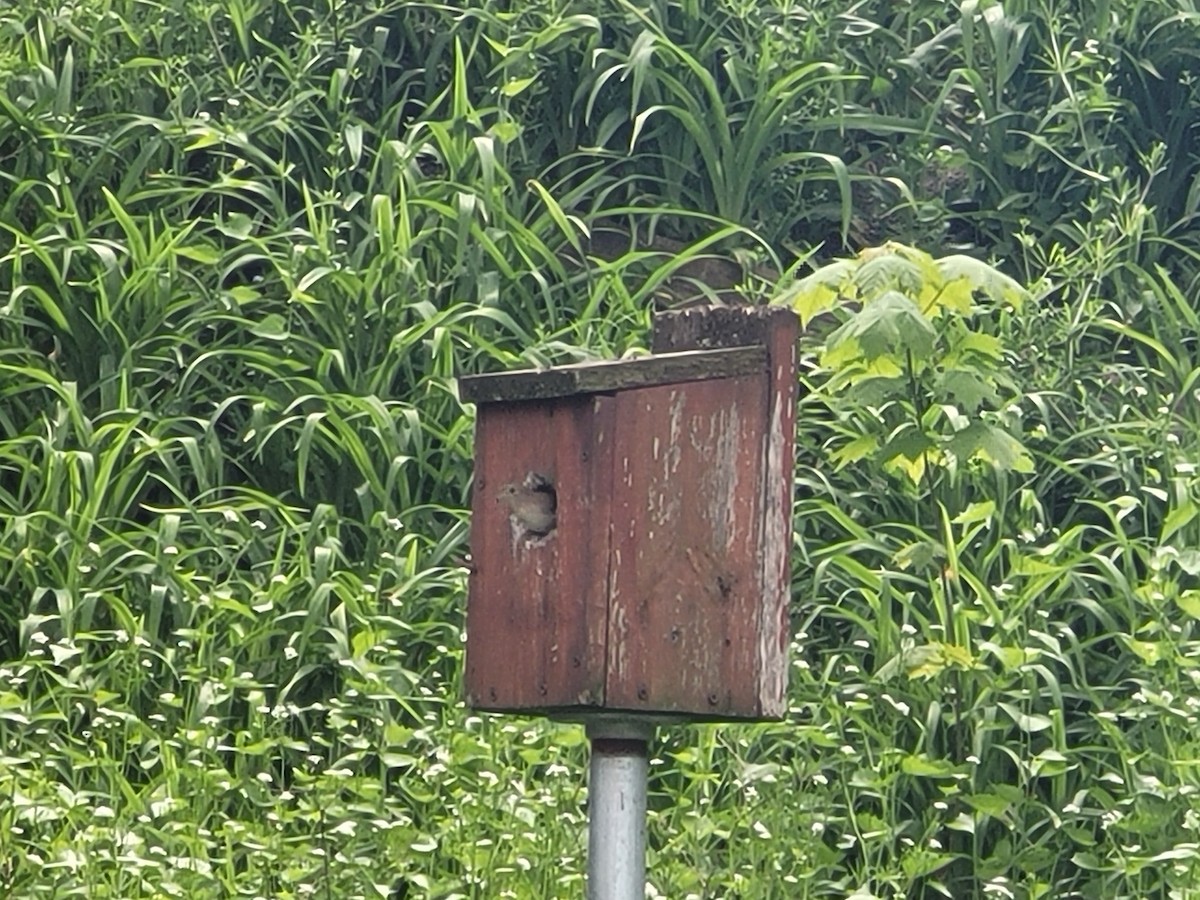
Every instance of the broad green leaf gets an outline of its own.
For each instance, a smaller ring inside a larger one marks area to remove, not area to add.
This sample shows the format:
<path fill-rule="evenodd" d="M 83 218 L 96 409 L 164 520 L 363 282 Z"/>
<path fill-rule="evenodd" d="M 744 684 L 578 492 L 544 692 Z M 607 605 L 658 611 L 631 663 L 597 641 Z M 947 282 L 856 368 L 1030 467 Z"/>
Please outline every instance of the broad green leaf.
<path fill-rule="evenodd" d="M 835 306 L 840 296 L 844 294 L 856 264 L 855 260 L 840 260 L 822 267 L 812 274 L 798 281 L 773 300 L 772 304 L 789 306 L 800 315 L 802 325 L 806 326 L 819 314 Z"/>
<path fill-rule="evenodd" d="M 955 368 L 943 373 L 937 386 L 937 391 L 969 413 L 975 413 L 986 403 L 993 405 L 998 404 L 999 396 L 993 385 L 973 371 Z"/>
<path fill-rule="evenodd" d="M 902 360 L 909 354 L 919 359 L 927 358 L 932 352 L 936 336 L 933 326 L 920 312 L 912 301 L 896 291 L 889 291 L 865 306 L 829 338 L 832 346 L 851 338 L 856 341 L 868 361 L 887 354 L 894 354 Z"/>
<path fill-rule="evenodd" d="M 286 340 L 290 334 L 286 321 L 282 315 L 277 313 L 273 313 L 251 326 L 250 331 L 254 335 L 271 340 Z"/>
<path fill-rule="evenodd" d="M 920 572 L 927 568 L 936 560 L 941 560 L 945 558 L 945 549 L 940 543 L 930 540 L 925 540 L 908 544 L 892 555 L 892 562 L 902 571 L 910 569 Z"/>
<path fill-rule="evenodd" d="M 924 314 L 932 318 L 939 316 L 946 309 L 964 316 L 970 315 L 973 293 L 972 286 L 966 278 L 958 278 L 942 283 L 927 283 L 922 287 L 919 297 L 919 307 Z"/>
<path fill-rule="evenodd" d="M 956 342 L 956 348 L 961 351 L 981 354 L 991 359 L 997 360 L 1001 358 L 1003 351 L 1003 346 L 999 338 L 993 335 L 974 331 L 963 331 Z"/>
<path fill-rule="evenodd" d="M 834 464 L 836 470 L 841 470 L 847 465 L 865 458 L 874 453 L 878 447 L 878 438 L 873 435 L 864 435 L 849 442 L 831 453 L 829 457 Z"/>
<path fill-rule="evenodd" d="M 214 265 L 221 260 L 221 254 L 217 247 L 201 245 L 177 246 L 174 251 L 177 255 L 204 265 Z"/>
<path fill-rule="evenodd" d="M 946 823 L 948 828 L 958 831 L 974 834 L 976 830 L 976 821 L 974 816 L 964 811 L 960 811 L 954 818 Z"/>
<path fill-rule="evenodd" d="M 1060 573 L 1064 570 L 1063 566 L 1048 562 L 1027 554 L 1013 554 L 1010 563 L 1010 574 L 1014 576 L 1032 576 L 1055 575 Z"/>
<path fill-rule="evenodd" d="M 860 369 L 856 369 L 847 379 L 847 383 L 853 385 L 868 379 L 885 379 L 894 381 L 905 375 L 904 371 L 895 358 L 888 356 L 880 356 L 866 363 Z"/>
<path fill-rule="evenodd" d="M 861 378 L 861 372 L 855 371 L 843 382 L 839 380 L 837 390 L 843 390 L 848 399 L 856 403 L 871 406 L 877 406 L 892 400 L 907 399 L 909 383 L 906 377 L 873 377 Z M 834 383 L 831 379 L 830 389 L 834 391 Z M 843 383 L 848 387 L 842 387 Z"/>
<path fill-rule="evenodd" d="M 806 326 L 819 314 L 835 306 L 839 295 L 837 289 L 826 284 L 817 284 L 802 293 L 795 293 L 791 299 L 791 306 L 800 317 L 802 326 Z"/>
<path fill-rule="evenodd" d="M 1124 635 L 1119 635 L 1120 640 L 1123 644 L 1145 662 L 1153 666 L 1164 660 L 1170 653 L 1164 641 L 1143 641 Z"/>
<path fill-rule="evenodd" d="M 1012 806 L 1011 802 L 998 794 L 987 792 L 972 794 L 964 794 L 961 799 L 974 810 L 979 813 L 996 818 L 1000 818 L 1006 816 Z"/>
<path fill-rule="evenodd" d="M 833 370 L 836 376 L 837 371 L 848 365 L 861 359 L 861 349 L 855 339 L 839 335 L 840 327 L 831 337 L 820 357 L 820 364 L 822 368 Z"/>
<path fill-rule="evenodd" d="M 1200 510 L 1194 502 L 1189 499 L 1185 499 L 1179 505 L 1172 508 L 1165 519 L 1159 539 L 1160 542 L 1165 544 L 1175 533 L 1192 521 Z"/>
<path fill-rule="evenodd" d="M 903 662 L 908 676 L 914 679 L 928 679 L 934 677 L 949 668 L 967 670 L 976 669 L 980 665 L 968 648 L 942 642 L 931 642 L 913 648 L 904 654 Z"/>
<path fill-rule="evenodd" d="M 920 484 L 927 468 L 932 461 L 927 454 L 923 454 L 913 460 L 903 455 L 897 455 L 886 460 L 883 464 L 883 468 L 888 474 L 899 477 L 903 476 L 914 486 Z"/>
<path fill-rule="evenodd" d="M 879 252 L 864 251 L 863 260 L 854 275 L 854 280 L 865 303 L 873 303 L 890 292 L 913 297 L 920 293 L 924 284 L 921 268 L 899 254 L 885 248 Z"/>
<path fill-rule="evenodd" d="M 954 644 L 947 643 L 942 645 L 945 656 L 948 662 L 959 668 L 966 669 L 972 669 L 978 667 L 978 661 L 969 648 Z"/>
<path fill-rule="evenodd" d="M 885 444 L 880 451 L 881 459 L 888 460 L 898 455 L 910 460 L 916 460 L 936 448 L 934 442 L 926 435 L 911 426 L 905 426 L 897 431 Z"/>
<path fill-rule="evenodd" d="M 517 96 L 528 88 L 537 81 L 538 75 L 528 77 L 511 79 L 501 86 L 501 92 L 503 96 L 511 98 Z"/>
<path fill-rule="evenodd" d="M 1196 589 L 1190 589 L 1182 592 L 1176 599 L 1176 603 L 1183 612 L 1195 619 L 1200 619 L 1200 590 Z"/>
<path fill-rule="evenodd" d="M 961 461 L 966 462 L 977 458 L 989 463 L 1002 471 L 1015 471 L 1027 473 L 1033 472 L 1033 461 L 1019 441 L 1002 429 L 983 422 L 976 421 L 957 433 L 945 444 L 945 449 Z"/>
<path fill-rule="evenodd" d="M 951 520 L 955 525 L 968 525 L 980 522 L 989 522 L 995 513 L 996 505 L 996 500 L 985 500 L 971 503 L 961 512 Z"/>
<path fill-rule="evenodd" d="M 1028 298 L 1028 293 L 1018 282 L 991 266 L 975 258 L 963 255 L 953 255 L 937 260 L 937 266 L 946 282 L 962 279 L 976 290 L 985 294 L 994 301 L 1009 305 L 1018 310 Z"/>
<path fill-rule="evenodd" d="M 901 761 L 901 770 L 906 774 L 919 777 L 952 778 L 958 774 L 956 766 L 947 760 L 943 759 L 932 759 L 925 754 L 910 755 L 905 756 Z"/>

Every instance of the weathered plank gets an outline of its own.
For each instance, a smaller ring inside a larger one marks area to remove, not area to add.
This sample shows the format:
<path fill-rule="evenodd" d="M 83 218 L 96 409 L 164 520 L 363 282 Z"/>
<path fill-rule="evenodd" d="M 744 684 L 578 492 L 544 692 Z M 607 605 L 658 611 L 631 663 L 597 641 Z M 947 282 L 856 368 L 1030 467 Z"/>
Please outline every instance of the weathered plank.
<path fill-rule="evenodd" d="M 761 565 L 758 554 L 762 524 L 762 450 L 767 422 L 763 372 L 757 376 L 624 392 L 617 397 L 619 431 L 616 445 L 606 707 L 614 709 L 688 714 L 698 718 L 760 718 L 758 680 Z"/>
<path fill-rule="evenodd" d="M 764 478 L 760 556 L 762 565 L 760 580 L 761 599 L 756 608 L 760 646 L 755 656 L 759 666 L 756 679 L 760 708 L 765 718 L 785 715 L 790 633 L 789 611 L 791 592 L 790 558 L 795 460 L 795 421 L 797 378 L 796 348 L 800 330 L 798 317 L 790 310 L 776 307 L 734 308 L 713 307 L 657 314 L 651 346 L 656 353 L 756 344 L 763 345 L 769 355 L 768 378 L 764 383 L 768 420 L 762 468 Z"/>
<path fill-rule="evenodd" d="M 609 555 L 608 536 L 614 404 L 612 397 L 576 397 L 551 403 L 489 404 L 481 407 L 476 427 L 476 461 L 471 532 L 472 566 L 467 615 L 466 695 L 471 706 L 487 710 L 514 710 L 587 708 L 603 704 Z M 521 482 L 532 471 L 551 481 L 557 494 L 557 527 L 547 537 L 533 540 L 521 533 L 495 495 L 504 483 Z"/>
<path fill-rule="evenodd" d="M 546 399 L 592 393 L 612 393 L 622 390 L 658 385 L 734 377 L 767 371 L 767 353 L 761 345 L 711 350 L 693 350 L 622 360 L 584 363 L 541 370 L 523 370 L 457 378 L 461 400 L 477 403 Z"/>
<path fill-rule="evenodd" d="M 479 401 L 465 684 L 468 702 L 475 708 L 580 718 L 596 712 L 643 715 L 655 719 L 725 720 L 774 718 L 786 713 L 787 664 L 797 320 L 788 310 L 717 310 L 672 314 L 656 320 L 654 347 L 676 351 L 653 358 L 465 380 L 464 398 Z M 557 527 L 546 536 L 524 534 L 497 497 L 501 485 L 532 479 L 552 484 L 557 498 Z"/>

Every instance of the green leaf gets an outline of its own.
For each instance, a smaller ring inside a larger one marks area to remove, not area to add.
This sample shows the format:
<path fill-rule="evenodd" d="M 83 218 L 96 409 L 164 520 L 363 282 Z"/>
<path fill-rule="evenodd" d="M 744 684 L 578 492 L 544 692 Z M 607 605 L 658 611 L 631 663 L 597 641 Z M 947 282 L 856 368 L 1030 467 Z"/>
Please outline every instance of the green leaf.
<path fill-rule="evenodd" d="M 965 278 L 958 278 L 939 285 L 935 283 L 927 284 L 921 291 L 919 305 L 923 312 L 931 317 L 935 317 L 947 309 L 966 317 L 971 312 L 973 293 L 972 284 Z"/>
<path fill-rule="evenodd" d="M 1174 558 L 1175 564 L 1186 573 L 1193 576 L 1200 574 L 1200 550 L 1194 549 L 1187 549 L 1179 552 Z"/>
<path fill-rule="evenodd" d="M 1166 659 L 1169 651 L 1165 649 L 1165 642 L 1159 641 L 1143 641 L 1124 635 L 1119 635 L 1120 639 L 1125 646 L 1145 662 L 1153 666 Z"/>
<path fill-rule="evenodd" d="M 511 79 L 501 86 L 501 94 L 509 98 L 517 96 L 537 81 L 537 75 L 529 77 Z"/>
<path fill-rule="evenodd" d="M 922 455 L 914 459 L 907 458 L 903 455 L 897 455 L 883 462 L 883 469 L 890 475 L 898 477 L 902 476 L 912 485 L 918 485 L 923 477 L 930 461 L 927 455 Z"/>
<path fill-rule="evenodd" d="M 969 525 L 979 522 L 989 522 L 995 513 L 996 505 L 995 499 L 970 503 L 965 509 L 951 520 L 955 525 Z"/>
<path fill-rule="evenodd" d="M 1002 646 L 990 641 L 982 641 L 979 646 L 997 657 L 1006 670 L 1015 670 L 1026 664 L 1029 660 L 1030 654 L 1022 648 L 1011 646 Z"/>
<path fill-rule="evenodd" d="M 854 268 L 858 263 L 854 260 L 840 260 L 823 267 L 797 282 L 773 300 L 772 304 L 789 306 L 800 315 L 802 325 L 806 326 L 819 314 L 835 306 L 849 284 Z"/>
<path fill-rule="evenodd" d="M 545 205 L 553 221 L 570 243 L 577 251 L 582 251 L 578 236 L 577 231 L 586 233 L 587 229 L 574 217 L 569 217 L 550 193 L 542 184 L 535 179 L 529 179 L 526 185 L 536 193 Z"/>
<path fill-rule="evenodd" d="M 962 800 L 978 813 L 996 818 L 1005 817 L 1013 805 L 1003 797 L 995 793 L 982 792 L 975 794 L 963 794 Z"/>
<path fill-rule="evenodd" d="M 1062 752 L 1049 748 L 1034 756 L 1029 767 L 1033 775 L 1040 777 L 1054 777 L 1065 773 L 1076 767 Z"/>
<path fill-rule="evenodd" d="M 1019 729 L 1027 733 L 1035 733 L 1047 730 L 1052 727 L 1053 721 L 1048 717 L 1040 714 L 1026 713 L 1013 704 L 1001 701 L 997 705 L 1010 716 Z"/>
<path fill-rule="evenodd" d="M 956 344 L 956 348 L 965 353 L 980 354 L 992 360 L 999 360 L 1003 353 L 1003 346 L 999 338 L 993 335 L 974 331 L 968 331 L 964 329 Z"/>
<path fill-rule="evenodd" d="M 831 453 L 829 458 L 835 464 L 835 470 L 840 470 L 850 463 L 856 462 L 869 456 L 878 449 L 878 438 L 873 435 L 863 435 L 853 440 Z"/>
<path fill-rule="evenodd" d="M 897 431 L 887 442 L 882 449 L 880 455 L 884 462 L 897 456 L 902 456 L 909 460 L 917 460 L 936 447 L 932 440 L 926 435 L 910 426 L 905 426 Z"/>
<path fill-rule="evenodd" d="M 949 760 L 939 759 L 931 759 L 926 754 L 910 755 L 904 757 L 901 761 L 901 771 L 909 775 L 920 777 L 951 778 L 957 776 L 957 769 Z"/>
<path fill-rule="evenodd" d="M 920 266 L 886 247 L 877 252 L 864 251 L 864 259 L 855 274 L 854 280 L 866 302 L 874 302 L 888 293 L 900 293 L 917 297 L 926 283 Z"/>
<path fill-rule="evenodd" d="M 859 380 L 860 373 L 855 373 L 855 377 L 845 379 L 848 386 L 844 390 L 845 395 L 854 402 L 870 406 L 882 405 L 886 401 L 905 398 L 908 385 L 907 379 L 900 377 L 872 377 Z"/>
<path fill-rule="evenodd" d="M 917 359 L 927 358 L 932 352 L 937 335 L 932 325 L 909 298 L 895 291 L 889 291 L 865 306 L 830 337 L 830 345 L 835 346 L 846 340 L 856 340 L 865 359 L 869 361 L 886 354 L 895 354 L 902 360 L 910 353 Z"/>
<path fill-rule="evenodd" d="M 991 464 L 1000 471 L 1015 471 L 1027 473 L 1033 472 L 1033 462 L 1019 441 L 1002 429 L 977 420 L 958 433 L 946 443 L 945 449 L 959 460 L 965 462 L 978 458 Z"/>
<path fill-rule="evenodd" d="M 359 124 L 346 124 L 343 133 L 343 138 L 350 158 L 351 166 L 356 168 L 361 160 L 363 152 L 363 127 Z"/>
<path fill-rule="evenodd" d="M 840 328 L 832 334 L 821 355 L 819 363 L 822 368 L 837 372 L 862 359 L 862 353 L 857 341 L 850 337 L 839 336 Z M 852 377 L 856 372 L 847 373 Z"/>
<path fill-rule="evenodd" d="M 913 679 L 928 679 L 936 676 L 947 669 L 971 670 L 977 668 L 979 664 L 968 648 L 942 642 L 931 642 L 911 649 L 904 654 L 903 661 L 907 675 Z"/>
<path fill-rule="evenodd" d="M 207 266 L 215 265 L 221 258 L 221 254 L 216 247 L 209 245 L 189 245 L 176 247 L 174 251 L 178 256 L 183 257 Z"/>
<path fill-rule="evenodd" d="M 943 373 L 935 390 L 969 413 L 976 413 L 986 402 L 993 406 L 999 402 L 999 396 L 993 384 L 973 371 L 956 368 Z"/>
<path fill-rule="evenodd" d="M 937 266 L 944 280 L 948 282 L 962 279 L 975 290 L 983 293 L 995 302 L 1007 304 L 1018 310 L 1028 298 L 1028 293 L 1018 282 L 991 266 L 975 258 L 963 255 L 953 255 L 937 260 Z"/>
<path fill-rule="evenodd" d="M 924 540 L 911 543 L 903 547 L 892 556 L 893 563 L 901 570 L 913 569 L 918 572 L 925 570 L 936 560 L 944 560 L 946 555 L 944 547 L 940 543 L 930 540 Z"/>
<path fill-rule="evenodd" d="M 1164 521 L 1159 539 L 1160 542 L 1165 543 L 1179 530 L 1191 522 L 1200 510 L 1194 502 L 1185 498 L 1180 504 L 1172 508 Z"/>
<path fill-rule="evenodd" d="M 1195 619 L 1200 619 L 1200 590 L 1194 589 L 1184 590 L 1177 598 L 1175 602 L 1183 612 Z"/>
<path fill-rule="evenodd" d="M 273 313 L 264 318 L 261 322 L 256 323 L 250 328 L 251 334 L 270 340 L 285 340 L 291 335 L 286 322 L 281 314 Z"/>

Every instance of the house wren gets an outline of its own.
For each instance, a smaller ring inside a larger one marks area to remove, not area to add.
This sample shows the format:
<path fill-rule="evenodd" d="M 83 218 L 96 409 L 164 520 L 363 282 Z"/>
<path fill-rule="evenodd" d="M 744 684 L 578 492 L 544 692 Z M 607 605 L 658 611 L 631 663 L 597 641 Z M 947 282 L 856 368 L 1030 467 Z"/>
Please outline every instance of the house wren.
<path fill-rule="evenodd" d="M 544 478 L 538 476 L 526 478 L 523 484 L 510 483 L 502 486 L 496 497 L 508 506 L 512 517 L 527 535 L 541 537 L 553 530 L 556 525 L 556 496 L 553 486 Z"/>

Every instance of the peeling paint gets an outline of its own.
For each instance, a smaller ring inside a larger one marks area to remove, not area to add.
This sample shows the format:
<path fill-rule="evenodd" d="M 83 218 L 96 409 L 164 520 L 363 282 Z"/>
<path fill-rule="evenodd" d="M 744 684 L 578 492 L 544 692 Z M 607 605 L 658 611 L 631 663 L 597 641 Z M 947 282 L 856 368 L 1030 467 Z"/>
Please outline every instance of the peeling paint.
<path fill-rule="evenodd" d="M 790 586 L 787 556 L 791 541 L 791 483 L 792 459 L 784 459 L 786 449 L 790 445 L 789 432 L 793 427 L 790 405 L 775 397 L 773 401 L 765 457 L 764 524 L 760 549 L 763 561 L 761 618 L 756 624 L 759 664 L 758 701 L 766 714 L 781 714 L 785 701 L 788 670 L 786 621 Z M 777 383 L 783 384 L 791 369 L 787 363 L 782 363 L 777 370 Z"/>
<path fill-rule="evenodd" d="M 616 615 L 612 618 L 609 642 L 609 660 L 610 674 L 621 680 L 626 679 L 629 666 L 628 649 L 628 632 L 627 611 L 624 605 L 616 605 Z"/>
<path fill-rule="evenodd" d="M 511 557 L 506 556 L 501 517 L 488 508 L 487 528 L 479 530 L 483 574 L 472 579 L 492 589 L 497 599 L 489 609 L 476 602 L 476 650 L 463 686 L 485 705 L 497 706 L 497 693 L 513 697 L 515 707 L 593 712 L 611 702 L 614 710 L 677 711 L 682 717 L 743 718 L 779 714 L 788 672 L 786 622 L 792 488 L 788 474 L 795 379 L 788 371 L 788 341 L 771 338 L 766 341 L 770 367 L 760 366 L 753 375 L 717 376 L 702 381 L 653 385 L 592 397 L 542 403 L 530 408 L 484 409 L 480 420 L 500 436 L 490 440 L 485 428 L 476 447 L 490 463 L 480 473 L 495 481 L 499 464 L 532 463 L 545 451 L 538 426 L 553 415 L 554 459 L 569 472 L 573 487 L 561 506 L 570 542 L 547 547 L 513 527 Z M 707 338 L 715 347 L 736 339 L 734 318 Z M 490 646 L 478 642 L 488 624 L 499 641 Z M 512 653 L 527 636 L 537 653 Z"/>
<path fill-rule="evenodd" d="M 682 457 L 681 445 L 683 410 L 686 403 L 686 393 L 681 390 L 673 390 L 670 395 L 670 402 L 668 416 L 668 449 L 665 457 L 664 476 L 669 478 L 678 471 Z"/>
<path fill-rule="evenodd" d="M 712 451 L 712 464 L 709 470 L 705 492 L 711 504 L 707 510 L 708 518 L 712 522 L 715 545 L 729 552 L 733 550 L 737 534 L 737 494 L 740 476 L 738 460 L 741 443 L 742 418 L 736 402 L 711 416 L 708 421 L 708 439 L 706 444 Z"/>

